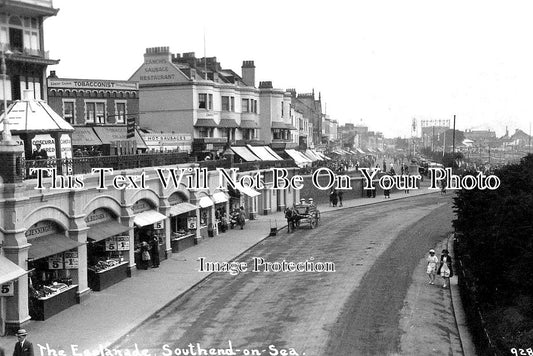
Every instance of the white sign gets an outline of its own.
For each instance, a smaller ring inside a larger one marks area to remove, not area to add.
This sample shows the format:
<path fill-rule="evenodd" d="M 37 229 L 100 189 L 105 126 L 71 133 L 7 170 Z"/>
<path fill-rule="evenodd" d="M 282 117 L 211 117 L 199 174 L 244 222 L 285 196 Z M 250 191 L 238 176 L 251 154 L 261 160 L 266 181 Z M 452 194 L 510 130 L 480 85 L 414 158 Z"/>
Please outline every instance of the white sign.
<path fill-rule="evenodd" d="M 138 90 L 138 84 L 134 82 L 115 81 L 101 80 L 81 80 L 59 79 L 48 79 L 48 88 L 68 88 L 91 89 L 111 89 L 115 90 L 119 89 L 128 90 Z"/>
<path fill-rule="evenodd" d="M 0 287 L 0 297 L 14 296 L 14 283 L 12 282 L 7 282 L 9 283 L 2 284 Z"/>
<path fill-rule="evenodd" d="M 56 156 L 55 139 L 50 136 L 52 135 L 46 134 L 39 134 L 41 135 L 36 135 L 32 140 L 32 152 L 36 150 L 35 144 L 40 144 L 41 145 L 41 149 L 44 149 L 47 153 L 48 158 L 56 158 Z"/>
<path fill-rule="evenodd" d="M 195 216 L 191 217 L 188 217 L 188 229 L 191 230 L 195 230 L 197 227 L 197 217 Z"/>
<path fill-rule="evenodd" d="M 78 252 L 76 251 L 66 251 L 68 252 L 64 252 L 64 259 L 65 269 L 78 269 L 79 263 Z"/>
<path fill-rule="evenodd" d="M 63 254 L 56 254 L 58 255 L 53 255 L 49 257 L 48 258 L 48 268 L 51 269 L 63 269 Z"/>
<path fill-rule="evenodd" d="M 154 224 L 154 228 L 155 230 L 159 230 L 164 229 L 165 225 L 164 224 L 164 220 L 160 221 L 159 221 L 155 223 Z"/>
<path fill-rule="evenodd" d="M 123 236 L 117 236 L 116 238 L 117 250 L 120 251 L 128 251 L 130 248 L 130 242 L 128 234 Z"/>
<path fill-rule="evenodd" d="M 115 238 L 116 237 L 110 237 L 105 240 L 105 250 L 108 251 L 117 251 L 117 242 Z"/>

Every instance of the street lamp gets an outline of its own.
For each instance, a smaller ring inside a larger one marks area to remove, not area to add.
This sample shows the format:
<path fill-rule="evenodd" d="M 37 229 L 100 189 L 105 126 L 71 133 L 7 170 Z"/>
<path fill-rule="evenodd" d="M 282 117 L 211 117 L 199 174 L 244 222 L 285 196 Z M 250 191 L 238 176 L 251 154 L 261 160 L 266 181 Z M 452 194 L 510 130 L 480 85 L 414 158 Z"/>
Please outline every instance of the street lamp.
<path fill-rule="evenodd" d="M 6 55 L 10 55 L 13 53 L 9 50 L 5 51 L 2 47 L 1 66 L 2 77 L 3 93 L 4 115 L 3 126 L 2 139 L 5 143 L 12 140 L 11 134 L 8 123 L 7 110 L 6 86 L 7 76 L 7 69 L 5 59 Z"/>

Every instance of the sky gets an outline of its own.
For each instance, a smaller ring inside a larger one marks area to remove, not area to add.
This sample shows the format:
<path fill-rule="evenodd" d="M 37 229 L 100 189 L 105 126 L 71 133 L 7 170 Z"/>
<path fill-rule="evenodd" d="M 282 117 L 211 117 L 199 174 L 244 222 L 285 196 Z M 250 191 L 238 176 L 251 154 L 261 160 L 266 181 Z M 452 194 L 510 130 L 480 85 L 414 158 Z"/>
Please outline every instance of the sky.
<path fill-rule="evenodd" d="M 256 87 L 262 81 L 272 81 L 275 88 L 295 88 L 298 93 L 320 92 L 325 113 L 340 123 L 366 124 L 370 130 L 383 132 L 386 137 L 410 137 L 413 119 L 417 120 L 420 133 L 420 120 L 452 120 L 456 114 L 456 129 L 492 129 L 500 137 L 508 126 L 510 135 L 518 128 L 529 134 L 533 117 L 533 22 L 530 17 L 533 4 L 523 1 L 451 1 L 442 2 L 423 0 L 324 1 L 306 0 L 213 0 L 191 1 L 169 0 L 53 0 L 54 7 L 60 9 L 57 15 L 44 21 L 45 48 L 53 59 L 60 59 L 60 64 L 48 67 L 61 78 L 127 80 L 141 66 L 146 47 L 168 46 L 172 53 L 195 52 L 197 56 L 216 57 L 223 68 L 231 69 L 240 74 L 243 60 L 254 60 L 256 68 Z"/>

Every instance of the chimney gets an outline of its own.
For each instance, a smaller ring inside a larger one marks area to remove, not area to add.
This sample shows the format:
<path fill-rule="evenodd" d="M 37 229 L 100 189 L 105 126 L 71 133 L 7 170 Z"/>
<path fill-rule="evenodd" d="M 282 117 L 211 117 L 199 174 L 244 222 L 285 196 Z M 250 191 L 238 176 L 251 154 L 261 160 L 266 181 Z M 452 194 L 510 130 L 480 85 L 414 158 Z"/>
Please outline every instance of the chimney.
<path fill-rule="evenodd" d="M 56 72 L 57 71 L 54 70 L 50 71 L 49 79 L 50 78 L 57 78 Z"/>
<path fill-rule="evenodd" d="M 242 78 L 244 83 L 248 86 L 256 87 L 255 86 L 255 68 L 254 61 L 252 60 L 244 60 L 241 68 L 242 70 Z"/>
<path fill-rule="evenodd" d="M 259 88 L 266 89 L 272 89 L 273 87 L 272 81 L 261 81 L 259 84 Z"/>

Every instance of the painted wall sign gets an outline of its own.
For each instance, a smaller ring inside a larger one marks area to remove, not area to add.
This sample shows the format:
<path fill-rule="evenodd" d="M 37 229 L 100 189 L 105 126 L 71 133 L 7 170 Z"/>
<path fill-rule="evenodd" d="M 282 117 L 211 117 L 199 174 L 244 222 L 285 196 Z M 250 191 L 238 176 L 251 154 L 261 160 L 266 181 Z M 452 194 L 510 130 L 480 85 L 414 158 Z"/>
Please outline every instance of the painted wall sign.
<path fill-rule="evenodd" d="M 61 88 L 84 89 L 101 89 L 124 90 L 137 90 L 139 85 L 135 82 L 120 81 L 98 80 L 69 79 L 48 79 L 48 88 Z"/>
<path fill-rule="evenodd" d="M 25 232 L 25 236 L 29 239 L 34 238 L 45 236 L 60 232 L 60 229 L 58 225 L 52 221 L 46 220 L 45 221 L 41 221 L 37 223 L 32 226 Z"/>
<path fill-rule="evenodd" d="M 148 201 L 144 199 L 142 199 L 138 201 L 132 206 L 132 210 L 134 214 L 137 214 L 141 212 L 153 209 L 152 204 Z"/>
<path fill-rule="evenodd" d="M 85 219 L 86 222 L 88 226 L 112 220 L 114 218 L 113 217 L 106 209 L 102 208 L 97 208 L 99 209 L 96 209 L 88 215 Z"/>

